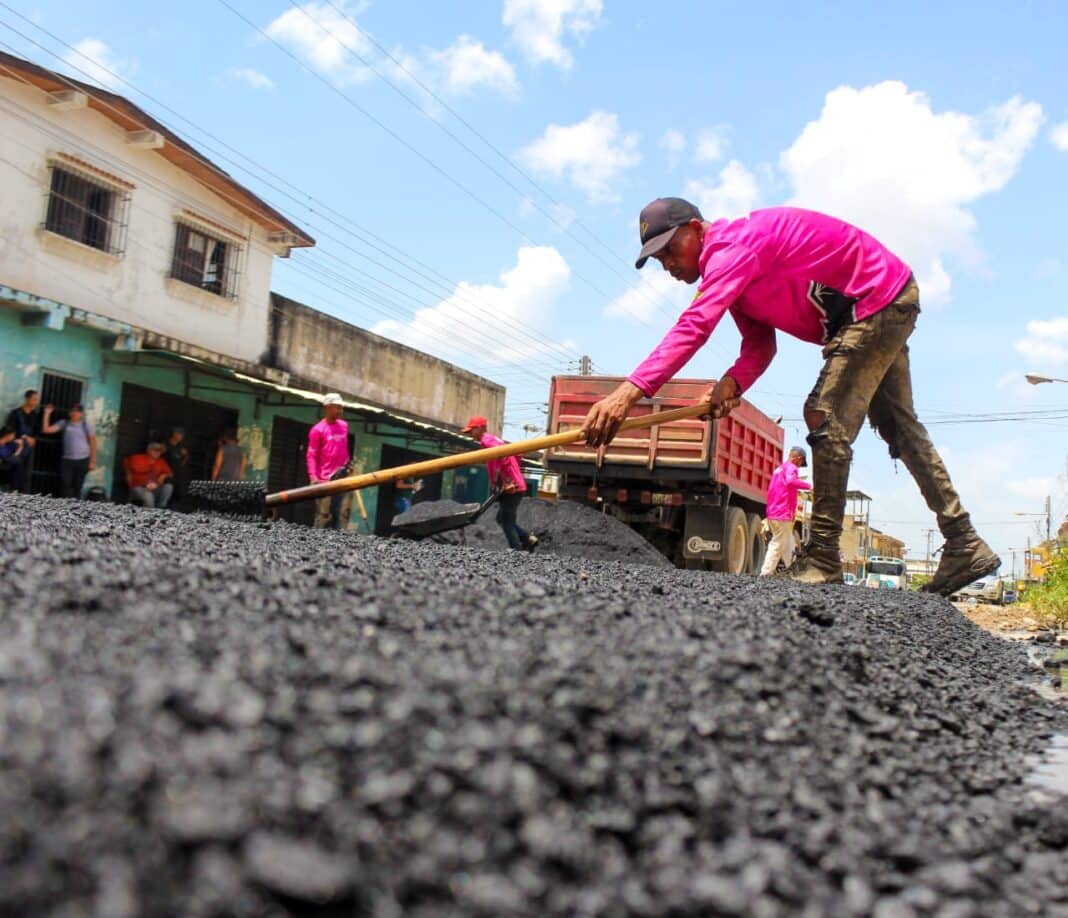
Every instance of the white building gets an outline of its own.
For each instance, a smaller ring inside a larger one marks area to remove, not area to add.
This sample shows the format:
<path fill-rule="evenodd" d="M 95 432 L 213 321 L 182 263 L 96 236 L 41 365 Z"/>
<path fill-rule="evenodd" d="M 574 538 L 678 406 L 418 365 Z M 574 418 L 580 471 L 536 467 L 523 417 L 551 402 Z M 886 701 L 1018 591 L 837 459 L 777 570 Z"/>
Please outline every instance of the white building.
<path fill-rule="evenodd" d="M 314 240 L 126 98 L 64 77 L 26 61 L 0 52 L 0 180 L 4 204 L 0 211 L 0 283 L 11 289 L 247 361 L 258 361 L 266 348 L 273 259 Z"/>

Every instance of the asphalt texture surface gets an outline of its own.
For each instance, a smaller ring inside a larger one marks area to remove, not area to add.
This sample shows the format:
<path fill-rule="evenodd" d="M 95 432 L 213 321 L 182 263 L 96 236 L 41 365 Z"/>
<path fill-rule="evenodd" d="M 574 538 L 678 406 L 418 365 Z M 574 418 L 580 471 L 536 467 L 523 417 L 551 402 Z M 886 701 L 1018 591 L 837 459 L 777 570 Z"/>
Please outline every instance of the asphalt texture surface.
<path fill-rule="evenodd" d="M 942 599 L 849 587 L 802 588 L 786 582 L 395 540 L 134 508 L 0 495 L 0 860 L 0 914 L 77 916 L 268 915 L 873 915 L 885 918 L 1068 914 L 1068 807 L 1035 796 L 1024 779 L 1063 721 L 1063 711 L 1022 684 L 1032 676 L 1022 650 L 979 630 Z"/>

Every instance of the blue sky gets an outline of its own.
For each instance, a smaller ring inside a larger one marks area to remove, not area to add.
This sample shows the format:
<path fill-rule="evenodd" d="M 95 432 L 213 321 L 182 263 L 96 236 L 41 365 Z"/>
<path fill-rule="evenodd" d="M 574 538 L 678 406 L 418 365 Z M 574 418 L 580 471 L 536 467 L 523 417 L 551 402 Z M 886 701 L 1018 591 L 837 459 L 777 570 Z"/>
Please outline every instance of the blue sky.
<path fill-rule="evenodd" d="M 633 271 L 637 211 L 653 196 L 676 193 L 696 199 L 710 216 L 737 215 L 754 207 L 796 202 L 850 219 L 879 236 L 912 264 L 921 281 L 924 312 L 912 343 L 915 400 L 926 421 L 1058 409 L 1068 404 L 1068 385 L 1026 386 L 1024 371 L 1068 377 L 1068 261 L 1061 218 L 1068 200 L 1068 66 L 1062 57 L 1068 10 L 1062 3 L 676 3 L 658 6 L 620 0 L 463 0 L 457 3 L 320 0 L 298 6 L 272 0 L 192 0 L 182 5 L 2 0 L 1 46 L 79 77 L 87 72 L 143 105 L 311 231 L 321 244 L 276 267 L 276 290 L 438 354 L 509 385 L 506 436 L 541 423 L 549 376 L 588 353 L 600 371 L 627 374 L 667 329 L 689 294 L 654 266 Z M 1004 556 L 1036 532 L 1016 511 L 1038 511 L 1050 493 L 1056 521 L 1065 516 L 1067 417 L 1024 422 L 931 424 L 931 432 L 981 529 Z M 872 519 L 922 553 L 931 519 L 903 467 L 895 469 L 875 435 L 865 429 L 857 442 L 852 484 L 875 496 Z M 799 408 L 819 369 L 819 349 L 780 338 L 780 356 L 750 396 L 760 408 L 785 417 L 789 440 L 800 440 Z M 738 338 L 725 324 L 685 372 L 712 377 L 730 364 Z"/>

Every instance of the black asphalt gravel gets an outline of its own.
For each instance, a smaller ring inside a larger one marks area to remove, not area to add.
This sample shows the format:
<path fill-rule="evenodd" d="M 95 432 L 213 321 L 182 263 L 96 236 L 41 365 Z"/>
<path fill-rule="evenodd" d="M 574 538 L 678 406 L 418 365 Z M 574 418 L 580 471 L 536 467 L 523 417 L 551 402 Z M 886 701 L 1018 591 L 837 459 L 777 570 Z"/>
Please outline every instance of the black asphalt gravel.
<path fill-rule="evenodd" d="M 670 561 L 627 525 L 611 516 L 578 503 L 565 501 L 555 502 L 528 497 L 520 502 L 517 516 L 520 527 L 539 537 L 538 553 L 605 561 L 616 561 L 672 568 Z M 461 544 L 501 551 L 509 551 L 507 541 L 497 521 L 497 509 L 491 506 L 474 524 L 461 530 L 442 534 L 436 539 L 451 544 Z M 417 503 L 406 513 L 395 518 L 393 523 L 415 522 L 432 516 L 447 515 L 471 506 L 446 500 Z"/>
<path fill-rule="evenodd" d="M 1068 806 L 1036 798 L 1023 779 L 1064 721 L 1061 711 L 1022 684 L 1033 675 L 1021 649 L 981 632 L 940 599 L 847 587 L 801 588 L 784 582 L 357 536 L 300 527 L 0 495 L 0 568 L 6 590 L 0 609 L 0 914 L 81 916 L 441 915 L 875 915 L 879 918 L 1068 915 Z"/>

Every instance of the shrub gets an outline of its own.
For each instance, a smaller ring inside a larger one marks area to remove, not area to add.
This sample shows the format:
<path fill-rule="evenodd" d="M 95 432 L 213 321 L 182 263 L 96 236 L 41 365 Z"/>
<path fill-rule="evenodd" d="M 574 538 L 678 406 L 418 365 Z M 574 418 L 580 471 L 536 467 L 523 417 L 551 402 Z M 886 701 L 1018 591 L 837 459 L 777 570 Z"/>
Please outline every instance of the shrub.
<path fill-rule="evenodd" d="M 1046 583 L 1027 587 L 1025 599 L 1037 614 L 1052 624 L 1068 625 L 1068 552 L 1060 552 L 1053 557 L 1047 572 Z"/>

